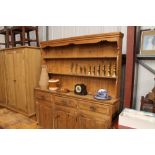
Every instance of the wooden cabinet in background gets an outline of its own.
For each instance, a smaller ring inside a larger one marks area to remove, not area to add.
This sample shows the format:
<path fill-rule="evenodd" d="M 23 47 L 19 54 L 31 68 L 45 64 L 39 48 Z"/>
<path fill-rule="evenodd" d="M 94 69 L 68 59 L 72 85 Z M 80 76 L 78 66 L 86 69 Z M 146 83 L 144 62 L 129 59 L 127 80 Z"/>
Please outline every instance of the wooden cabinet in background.
<path fill-rule="evenodd" d="M 4 54 L 3 58 L 4 64 L 3 69 L 5 73 L 6 81 L 5 87 L 6 91 L 6 97 L 7 99 L 5 103 L 5 107 L 9 108 L 18 112 L 20 112 L 26 115 L 31 116 L 35 114 L 35 108 L 34 93 L 33 89 L 37 86 L 38 86 L 38 83 L 40 75 L 40 68 L 41 56 L 40 49 L 35 47 L 30 47 L 25 46 L 21 47 L 4 49 L 0 51 L 1 55 L 2 53 Z M 2 66 L 0 66 L 0 70 L 2 70 Z M 3 75 L 0 75 L 0 79 L 1 77 Z"/>
<path fill-rule="evenodd" d="M 26 79 L 25 72 L 25 62 L 24 52 L 23 48 L 22 51 L 18 49 L 19 50 L 7 51 L 5 53 L 5 59 L 6 71 L 6 75 L 7 83 L 6 81 L 7 95 L 7 105 L 13 108 L 16 108 L 26 113 L 28 111 L 26 101 L 26 82 L 25 77 Z"/>

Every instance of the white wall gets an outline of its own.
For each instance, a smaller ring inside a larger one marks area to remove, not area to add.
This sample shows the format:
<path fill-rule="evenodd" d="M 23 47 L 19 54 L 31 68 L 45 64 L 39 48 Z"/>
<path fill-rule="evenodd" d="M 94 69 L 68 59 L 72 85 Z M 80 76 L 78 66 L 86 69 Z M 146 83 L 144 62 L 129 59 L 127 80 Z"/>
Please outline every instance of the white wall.
<path fill-rule="evenodd" d="M 123 44 L 122 50 L 124 54 L 125 52 L 126 54 L 126 41 L 127 31 L 127 27 L 125 26 L 49 26 L 49 38 L 50 40 L 53 39 L 65 38 L 75 36 L 90 34 L 94 34 L 108 32 L 120 32 L 124 33 Z"/>

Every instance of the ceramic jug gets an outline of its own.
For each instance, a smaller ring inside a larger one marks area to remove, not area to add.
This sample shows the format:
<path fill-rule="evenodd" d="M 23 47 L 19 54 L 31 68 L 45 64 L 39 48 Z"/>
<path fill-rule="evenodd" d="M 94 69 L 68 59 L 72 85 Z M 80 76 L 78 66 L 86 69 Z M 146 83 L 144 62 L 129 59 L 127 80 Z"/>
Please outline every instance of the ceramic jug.
<path fill-rule="evenodd" d="M 46 65 L 42 65 L 41 73 L 39 83 L 40 88 L 43 89 L 47 89 L 48 87 L 48 82 L 49 78 L 47 70 L 47 66 Z"/>

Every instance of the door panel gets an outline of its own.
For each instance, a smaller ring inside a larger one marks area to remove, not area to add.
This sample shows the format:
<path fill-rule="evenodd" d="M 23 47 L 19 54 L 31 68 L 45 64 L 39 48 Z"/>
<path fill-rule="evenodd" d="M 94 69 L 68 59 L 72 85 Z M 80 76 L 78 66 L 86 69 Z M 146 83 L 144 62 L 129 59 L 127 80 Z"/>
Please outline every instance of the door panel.
<path fill-rule="evenodd" d="M 14 60 L 15 76 L 15 85 L 16 97 L 17 109 L 19 109 L 25 112 L 27 112 L 26 94 L 26 89 L 25 74 L 25 68 L 24 53 L 20 51 L 19 52 L 15 52 L 14 56 Z"/>
<path fill-rule="evenodd" d="M 6 52 L 5 54 L 5 58 L 6 74 L 6 80 L 7 96 L 7 104 L 12 107 L 16 107 L 15 86 L 15 78 L 14 63 L 14 56 L 13 52 Z"/>
<path fill-rule="evenodd" d="M 36 107 L 37 113 L 36 111 L 37 116 L 37 120 L 39 124 L 42 128 L 46 128 L 48 129 L 53 128 L 53 109 L 51 105 L 52 104 L 41 100 L 37 100 L 36 103 Z"/>
<path fill-rule="evenodd" d="M 69 108 L 56 106 L 55 111 L 54 124 L 54 128 L 61 129 L 72 129 L 77 128 L 77 112 L 74 111 L 76 110 Z"/>
<path fill-rule="evenodd" d="M 79 128 L 84 129 L 102 129 L 106 128 L 105 123 L 104 121 L 91 119 L 89 117 L 85 118 L 87 117 L 79 117 Z"/>
<path fill-rule="evenodd" d="M 4 53 L 2 50 L 0 53 L 0 103 L 2 104 L 6 104 L 6 83 L 5 68 L 5 58 L 4 60 L 5 56 L 4 58 Z"/>
<path fill-rule="evenodd" d="M 98 113 L 96 116 L 95 113 L 91 113 L 90 111 L 90 113 L 85 111 L 81 111 L 83 112 L 80 112 L 79 117 L 79 128 L 84 129 L 100 129 L 109 128 L 109 121 L 107 120 L 105 120 L 104 116 L 98 116 Z"/>

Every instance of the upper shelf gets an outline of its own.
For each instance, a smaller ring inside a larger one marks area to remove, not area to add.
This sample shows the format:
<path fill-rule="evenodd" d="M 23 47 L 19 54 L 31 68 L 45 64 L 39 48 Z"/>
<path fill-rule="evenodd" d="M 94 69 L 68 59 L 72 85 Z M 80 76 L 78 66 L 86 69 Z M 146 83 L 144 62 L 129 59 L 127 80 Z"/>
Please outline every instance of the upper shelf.
<path fill-rule="evenodd" d="M 104 56 L 94 57 L 90 57 L 92 56 L 88 57 L 89 56 L 85 57 L 60 57 L 62 56 L 57 57 L 45 56 L 42 58 L 47 59 L 115 59 L 118 57 L 116 56 L 106 56 L 102 57 Z"/>
<path fill-rule="evenodd" d="M 155 60 L 155 55 L 145 55 L 137 54 L 137 58 L 139 59 L 146 60 Z"/>

